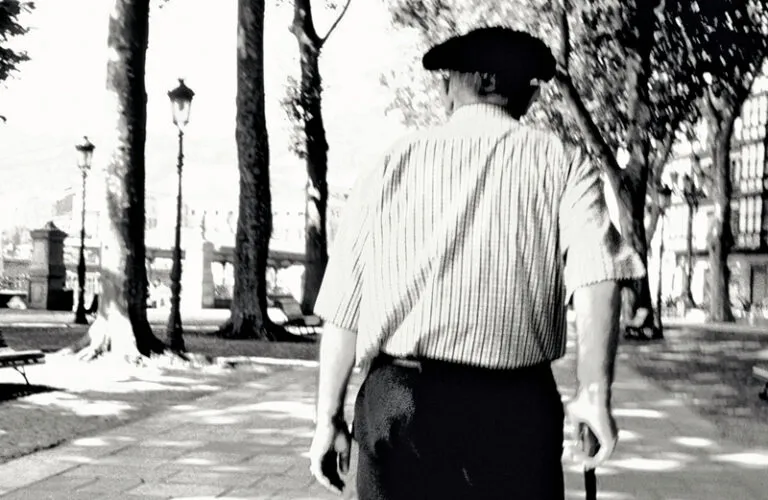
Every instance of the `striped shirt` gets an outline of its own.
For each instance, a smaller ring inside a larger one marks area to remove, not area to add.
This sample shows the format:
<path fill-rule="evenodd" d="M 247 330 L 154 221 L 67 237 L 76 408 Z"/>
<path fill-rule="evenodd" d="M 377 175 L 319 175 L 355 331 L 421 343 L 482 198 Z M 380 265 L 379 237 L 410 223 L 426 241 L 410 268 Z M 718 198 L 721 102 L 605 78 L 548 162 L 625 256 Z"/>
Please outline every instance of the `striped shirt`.
<path fill-rule="evenodd" d="M 329 323 L 357 332 L 357 363 L 366 365 L 377 353 L 442 360 L 483 367 L 511 369 L 560 358 L 565 352 L 566 306 L 574 289 L 602 281 L 640 278 L 646 273 L 640 257 L 626 245 L 609 219 L 598 170 L 579 149 L 567 147 L 552 134 L 524 126 L 494 105 L 478 104 L 458 108 L 445 125 L 406 137 L 389 150 L 382 162 L 360 176 L 348 200 L 314 312 Z"/>

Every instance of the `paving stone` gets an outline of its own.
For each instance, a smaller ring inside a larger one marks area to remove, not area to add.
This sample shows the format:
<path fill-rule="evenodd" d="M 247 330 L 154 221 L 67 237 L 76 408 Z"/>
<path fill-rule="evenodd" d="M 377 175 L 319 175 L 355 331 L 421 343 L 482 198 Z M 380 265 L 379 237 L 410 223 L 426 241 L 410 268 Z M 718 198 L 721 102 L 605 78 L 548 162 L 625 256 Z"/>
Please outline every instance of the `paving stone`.
<path fill-rule="evenodd" d="M 158 439 L 150 438 L 137 443 L 136 446 L 147 447 L 160 447 L 181 448 L 188 449 L 197 448 L 204 445 L 207 442 L 200 440 L 184 440 L 162 439 Z"/>
<path fill-rule="evenodd" d="M 77 489 L 90 483 L 94 482 L 94 478 L 57 475 L 46 478 L 31 485 L 32 488 L 51 491 L 60 491 L 58 490 L 71 491 Z"/>
<path fill-rule="evenodd" d="M 252 465 L 262 472 L 270 474 L 279 474 L 284 473 L 293 467 L 300 464 L 306 460 L 296 455 L 269 455 L 263 454 L 251 458 L 244 463 L 247 465 Z M 305 463 L 305 469 L 307 466 Z"/>
<path fill-rule="evenodd" d="M 174 459 L 173 463 L 177 464 L 196 465 L 201 466 L 235 464 L 245 462 L 254 453 L 232 453 L 212 451 L 190 451 Z"/>
<path fill-rule="evenodd" d="M 137 495 L 125 493 L 115 493 L 113 494 L 109 494 L 105 496 L 98 497 L 98 500 L 169 500 L 173 497 L 169 496 L 151 495 Z"/>
<path fill-rule="evenodd" d="M 122 449 L 110 455 L 110 462 L 114 460 L 121 461 L 127 457 L 131 460 L 138 459 L 143 464 L 150 460 L 155 460 L 168 461 L 179 457 L 189 451 L 187 448 L 181 447 L 139 446 L 131 446 Z"/>
<path fill-rule="evenodd" d="M 0 496 L 1 500 L 94 500 L 94 494 L 89 492 L 84 493 L 80 492 L 63 490 L 56 491 L 41 489 L 31 487 L 10 492 L 10 493 Z"/>
<path fill-rule="evenodd" d="M 126 492 L 126 493 L 158 497 L 191 497 L 196 498 L 208 496 L 216 496 L 220 495 L 228 490 L 228 488 L 213 485 L 201 484 L 190 484 L 152 483 L 147 483 L 139 486 Z"/>
<path fill-rule="evenodd" d="M 227 493 L 218 497 L 218 500 L 272 500 L 276 498 L 273 491 L 266 491 L 254 487 L 250 488 L 239 488 L 228 491 Z"/>
<path fill-rule="evenodd" d="M 185 470 L 172 475 L 163 481 L 168 484 L 207 484 L 215 486 L 220 486 L 228 488 L 243 487 L 248 487 L 253 485 L 259 481 L 259 476 L 252 473 L 211 471 L 193 471 Z"/>
<path fill-rule="evenodd" d="M 42 460 L 34 454 L 0 465 L 0 489 L 11 490 L 32 484 L 78 466 L 77 464 L 63 462 Z"/>
<path fill-rule="evenodd" d="M 307 488 L 315 481 L 309 472 L 310 471 L 306 471 L 302 476 L 282 474 L 268 475 L 256 482 L 255 487 L 262 488 L 269 491 L 275 491 L 288 489 Z"/>
<path fill-rule="evenodd" d="M 86 484 L 77 488 L 77 492 L 89 493 L 95 496 L 101 494 L 111 494 L 117 492 L 121 493 L 132 489 L 145 483 L 142 479 L 138 478 L 97 477 L 89 480 Z"/>
<path fill-rule="evenodd" d="M 137 479 L 141 482 L 159 481 L 169 476 L 178 472 L 182 468 L 172 465 L 165 465 L 158 467 L 149 466 L 145 467 L 133 465 L 117 464 L 87 464 L 65 471 L 60 475 L 64 476 L 98 478 L 114 478 Z"/>

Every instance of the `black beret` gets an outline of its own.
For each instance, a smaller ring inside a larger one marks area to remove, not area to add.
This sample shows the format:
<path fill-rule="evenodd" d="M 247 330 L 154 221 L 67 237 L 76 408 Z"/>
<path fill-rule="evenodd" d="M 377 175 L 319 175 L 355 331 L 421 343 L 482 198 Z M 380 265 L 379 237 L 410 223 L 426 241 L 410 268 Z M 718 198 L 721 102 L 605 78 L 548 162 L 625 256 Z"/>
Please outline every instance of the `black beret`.
<path fill-rule="evenodd" d="M 476 29 L 460 36 L 453 37 L 433 47 L 423 56 L 422 63 L 426 70 L 449 70 L 467 73 L 489 73 L 510 79 L 535 79 L 545 82 L 550 80 L 555 76 L 556 62 L 550 50 L 543 41 L 525 32 L 502 27 L 488 27 Z"/>

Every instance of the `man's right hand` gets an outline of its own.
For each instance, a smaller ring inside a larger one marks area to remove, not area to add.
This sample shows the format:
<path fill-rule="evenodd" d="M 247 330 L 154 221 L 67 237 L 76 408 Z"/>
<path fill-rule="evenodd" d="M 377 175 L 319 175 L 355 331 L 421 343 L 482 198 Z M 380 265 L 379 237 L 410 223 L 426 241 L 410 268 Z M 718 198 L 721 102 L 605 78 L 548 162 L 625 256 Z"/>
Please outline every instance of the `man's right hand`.
<path fill-rule="evenodd" d="M 351 435 L 344 421 L 328 421 L 317 424 L 309 453 L 310 463 L 310 471 L 319 483 L 328 489 L 340 494 L 345 486 L 339 474 L 346 474 L 349 468 L 351 453 Z"/>
<path fill-rule="evenodd" d="M 610 403 L 610 398 L 607 394 L 607 389 L 601 387 L 597 383 L 580 388 L 575 397 L 566 407 L 566 413 L 572 431 L 572 435 L 575 442 L 581 442 L 581 429 L 586 425 L 596 438 L 599 446 L 596 455 L 591 458 L 584 453 L 574 453 L 574 457 L 583 464 L 585 470 L 591 470 L 604 463 L 614 452 L 618 439 L 618 429 L 612 414 Z"/>

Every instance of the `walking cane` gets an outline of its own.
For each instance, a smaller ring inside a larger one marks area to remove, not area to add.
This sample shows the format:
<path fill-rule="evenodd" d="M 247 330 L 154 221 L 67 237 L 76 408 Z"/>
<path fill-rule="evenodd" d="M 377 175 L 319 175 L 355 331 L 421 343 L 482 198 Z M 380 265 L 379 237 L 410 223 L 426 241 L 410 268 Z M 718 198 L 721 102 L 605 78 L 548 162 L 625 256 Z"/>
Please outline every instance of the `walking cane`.
<path fill-rule="evenodd" d="M 596 437 L 587 425 L 582 424 L 580 427 L 580 433 L 582 448 L 583 450 L 588 456 L 593 457 L 596 455 L 599 445 Z M 595 469 L 584 470 L 584 480 L 585 484 L 586 500 L 597 500 L 597 489 Z"/>

